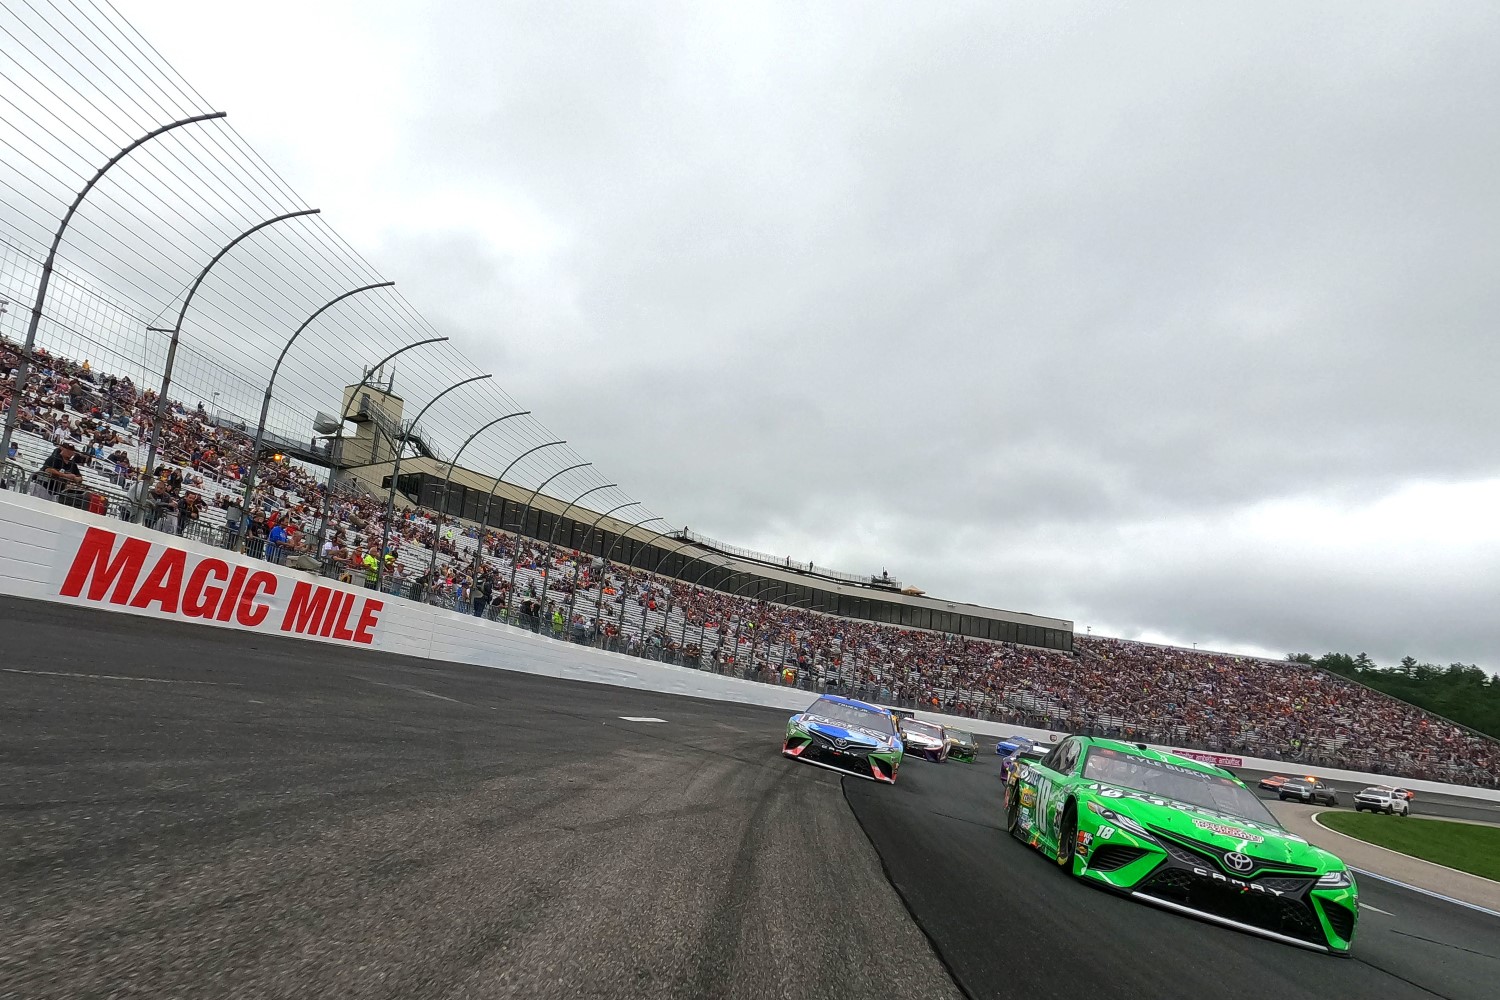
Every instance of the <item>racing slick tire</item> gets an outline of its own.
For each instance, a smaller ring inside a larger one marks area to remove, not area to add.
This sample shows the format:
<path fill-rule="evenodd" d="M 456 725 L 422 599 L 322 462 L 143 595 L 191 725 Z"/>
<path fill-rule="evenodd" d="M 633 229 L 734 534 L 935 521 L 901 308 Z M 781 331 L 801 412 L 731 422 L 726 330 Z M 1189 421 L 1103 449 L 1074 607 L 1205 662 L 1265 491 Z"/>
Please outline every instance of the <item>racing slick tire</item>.
<path fill-rule="evenodd" d="M 1019 797 L 1020 792 L 1018 784 L 1013 784 L 1008 786 L 1005 798 L 1005 829 L 1014 839 L 1025 842 L 1019 823 L 1020 816 Z"/>
<path fill-rule="evenodd" d="M 1060 825 L 1057 860 L 1058 865 L 1072 876 L 1074 869 L 1074 860 L 1077 844 L 1077 817 L 1075 803 L 1070 798 L 1063 807 L 1064 813 Z"/>

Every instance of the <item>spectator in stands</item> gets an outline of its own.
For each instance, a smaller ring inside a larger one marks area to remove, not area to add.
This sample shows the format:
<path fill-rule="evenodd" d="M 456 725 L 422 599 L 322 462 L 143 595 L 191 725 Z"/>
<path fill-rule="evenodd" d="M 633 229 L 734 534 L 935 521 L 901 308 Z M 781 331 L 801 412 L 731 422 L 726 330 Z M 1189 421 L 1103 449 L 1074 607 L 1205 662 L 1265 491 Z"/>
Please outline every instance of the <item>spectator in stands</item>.
<path fill-rule="evenodd" d="M 244 509 L 237 498 L 230 498 L 225 503 L 224 508 L 226 539 L 226 546 L 232 549 L 238 549 L 240 536 L 245 529 L 246 519 Z"/>
<path fill-rule="evenodd" d="M 158 479 L 152 489 L 152 499 L 155 515 L 155 519 L 151 527 L 168 534 L 174 535 L 178 534 L 179 514 L 179 500 L 167 479 Z"/>
<path fill-rule="evenodd" d="M 130 470 L 130 460 L 124 449 L 116 449 L 107 459 L 112 465 L 111 481 L 118 487 L 122 489 L 126 487 Z"/>
<path fill-rule="evenodd" d="M 279 563 L 284 560 L 286 548 L 289 541 L 289 535 L 284 525 L 278 522 L 270 529 L 265 550 L 265 559 L 270 562 Z"/>
<path fill-rule="evenodd" d="M 485 573 L 480 578 L 471 595 L 474 616 L 479 617 L 483 615 L 485 610 L 494 596 L 493 583 L 489 573 Z"/>
<path fill-rule="evenodd" d="M 51 499 L 63 499 L 67 491 L 82 488 L 83 478 L 74 446 L 71 441 L 64 440 L 53 452 L 46 461 L 38 474 L 40 478 L 33 491 L 34 495 L 41 496 Z"/>

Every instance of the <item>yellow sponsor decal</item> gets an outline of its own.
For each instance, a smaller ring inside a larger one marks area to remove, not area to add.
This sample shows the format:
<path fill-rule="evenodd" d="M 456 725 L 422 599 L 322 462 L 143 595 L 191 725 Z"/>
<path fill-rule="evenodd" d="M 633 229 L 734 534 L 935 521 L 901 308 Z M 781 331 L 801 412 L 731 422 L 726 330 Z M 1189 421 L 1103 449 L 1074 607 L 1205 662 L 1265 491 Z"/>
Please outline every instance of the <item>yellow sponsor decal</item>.
<path fill-rule="evenodd" d="M 1022 807 L 1029 808 L 1034 807 L 1036 800 L 1036 793 L 1034 789 L 1029 787 L 1023 787 L 1020 793 L 1020 803 Z"/>

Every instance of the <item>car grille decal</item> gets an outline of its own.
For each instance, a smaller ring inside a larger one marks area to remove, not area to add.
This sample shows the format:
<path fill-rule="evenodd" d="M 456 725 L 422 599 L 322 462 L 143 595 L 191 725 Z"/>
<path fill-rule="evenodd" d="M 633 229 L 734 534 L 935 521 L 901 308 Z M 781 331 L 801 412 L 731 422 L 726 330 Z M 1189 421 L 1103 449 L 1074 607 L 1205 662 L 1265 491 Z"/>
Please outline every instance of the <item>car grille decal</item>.
<path fill-rule="evenodd" d="M 1177 839 L 1177 835 L 1158 827 L 1151 827 L 1152 832 L 1176 862 L 1192 866 L 1209 863 L 1220 870 L 1238 877 L 1259 881 L 1266 875 L 1285 876 L 1312 875 L 1316 873 L 1316 868 L 1272 861 L 1250 855 L 1251 867 L 1243 871 L 1225 861 L 1227 854 L 1241 852 L 1222 852 L 1207 845 L 1197 844 L 1188 845 Z"/>

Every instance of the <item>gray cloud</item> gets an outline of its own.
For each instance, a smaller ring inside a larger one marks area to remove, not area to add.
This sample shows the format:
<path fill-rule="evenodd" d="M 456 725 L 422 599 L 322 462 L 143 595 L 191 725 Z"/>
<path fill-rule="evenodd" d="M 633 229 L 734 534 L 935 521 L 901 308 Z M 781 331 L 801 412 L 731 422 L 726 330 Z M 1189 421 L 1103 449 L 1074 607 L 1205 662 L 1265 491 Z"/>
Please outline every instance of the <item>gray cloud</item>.
<path fill-rule="evenodd" d="M 1390 535 L 1367 540 L 1409 574 L 1385 581 L 1351 573 L 1345 549 L 1278 553 L 1275 534 L 1260 537 L 1258 559 L 1207 536 L 1191 561 L 1161 551 L 1161 539 L 1243 524 L 1247 511 L 1281 499 L 1357 507 L 1423 479 L 1458 483 L 1495 477 L 1496 273 L 1500 159 L 1500 10 L 1471 4 L 1442 15 L 1396 3 L 1352 7 L 1051 4 L 791 4 L 773 7 L 492 5 L 449 0 L 387 30 L 409 35 L 394 157 L 378 168 L 391 200 L 437 190 L 519 206 L 544 231 L 529 251 L 463 214 L 391 221 L 374 256 L 430 315 L 590 458 L 676 519 L 727 540 L 858 570 L 885 568 L 937 594 L 1146 632 L 1276 649 L 1340 647 L 1500 662 L 1500 644 L 1473 589 L 1438 571 L 1418 597 L 1408 575 L 1422 565 Z"/>

